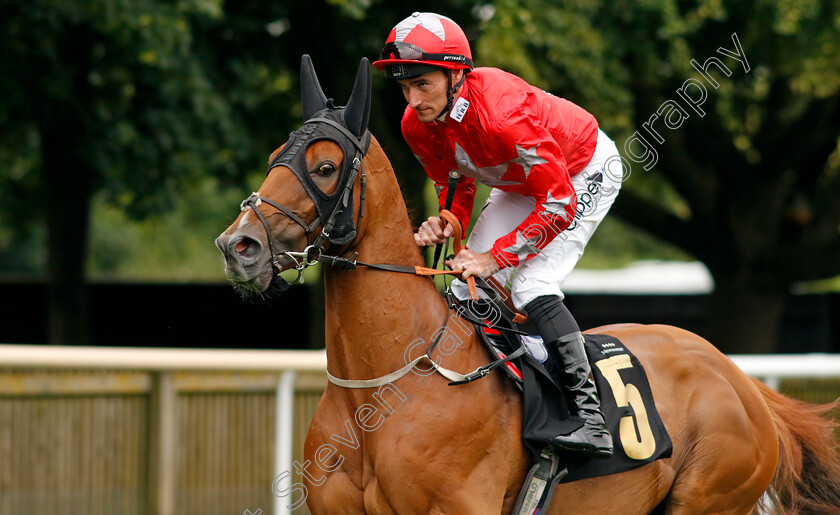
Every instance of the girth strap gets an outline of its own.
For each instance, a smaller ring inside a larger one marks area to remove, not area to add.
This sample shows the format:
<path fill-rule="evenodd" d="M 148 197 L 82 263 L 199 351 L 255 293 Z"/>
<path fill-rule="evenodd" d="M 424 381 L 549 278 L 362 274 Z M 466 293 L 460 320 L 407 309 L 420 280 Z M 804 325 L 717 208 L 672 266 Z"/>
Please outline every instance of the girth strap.
<path fill-rule="evenodd" d="M 494 364 L 479 367 L 471 373 L 464 374 L 442 367 L 432 359 L 430 355 L 434 350 L 444 332 L 440 331 L 424 354 L 416 358 L 398 370 L 377 378 L 360 380 L 342 379 L 334 376 L 326 369 L 326 374 L 330 382 L 338 386 L 346 388 L 372 388 L 396 381 L 410 372 L 419 363 L 425 360 L 429 362 L 434 370 L 450 381 L 449 385 L 464 384 L 485 376 L 490 371 L 495 368 Z M 447 326 L 452 312 L 448 310 L 443 326 Z"/>
<path fill-rule="evenodd" d="M 505 358 L 494 361 L 487 365 L 480 367 L 471 373 L 464 376 L 464 378 L 459 380 L 454 380 L 448 385 L 455 386 L 465 384 L 484 377 L 493 370 L 514 360 L 522 356 L 527 352 L 527 348 L 523 345 Z"/>
<path fill-rule="evenodd" d="M 326 372 L 329 382 L 345 388 L 369 388 L 378 387 L 395 381 L 401 378 L 411 371 L 418 363 L 425 360 L 429 361 L 434 369 L 443 376 L 453 382 L 468 381 L 468 377 L 475 372 L 465 375 L 438 365 L 427 353 L 416 358 L 400 369 L 396 371 L 374 379 L 360 380 L 341 379 L 334 376 L 327 370 Z"/>
<path fill-rule="evenodd" d="M 450 381 L 449 386 L 463 385 L 482 378 L 496 368 L 523 355 L 528 350 L 523 346 L 505 358 L 477 368 L 468 374 L 462 374 L 439 365 L 427 354 L 419 356 L 400 369 L 380 377 L 372 379 L 360 380 L 341 379 L 334 376 L 327 370 L 326 374 L 330 382 L 344 388 L 372 388 L 396 381 L 404 376 L 409 372 L 419 363 L 425 360 L 429 362 L 434 370 Z"/>

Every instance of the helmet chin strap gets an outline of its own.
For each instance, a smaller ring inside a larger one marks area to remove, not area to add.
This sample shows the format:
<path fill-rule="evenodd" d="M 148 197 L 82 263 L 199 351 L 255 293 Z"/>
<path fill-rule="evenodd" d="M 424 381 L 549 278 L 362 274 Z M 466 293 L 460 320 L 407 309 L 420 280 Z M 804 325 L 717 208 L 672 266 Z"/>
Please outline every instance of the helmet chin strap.
<path fill-rule="evenodd" d="M 452 70 L 446 69 L 444 70 L 447 80 L 447 104 L 436 119 L 443 121 L 446 114 L 452 109 L 455 99 L 455 92 L 464 84 L 468 71 L 464 69 L 461 78 L 456 85 L 452 85 Z"/>

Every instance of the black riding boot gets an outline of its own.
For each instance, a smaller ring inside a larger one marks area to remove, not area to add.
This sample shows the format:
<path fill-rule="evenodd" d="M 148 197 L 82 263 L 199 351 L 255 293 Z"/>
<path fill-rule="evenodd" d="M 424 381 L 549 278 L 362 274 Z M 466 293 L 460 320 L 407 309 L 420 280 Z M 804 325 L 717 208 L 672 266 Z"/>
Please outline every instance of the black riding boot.
<path fill-rule="evenodd" d="M 558 296 L 542 296 L 528 303 L 525 307 L 528 318 L 534 322 L 550 353 L 555 359 L 556 363 L 546 363 L 548 369 L 557 384 L 566 391 L 568 397 L 584 424 L 581 428 L 568 435 L 558 435 L 554 440 L 555 447 L 567 451 L 579 452 L 597 457 L 610 457 L 613 449 L 612 439 L 606 427 L 595 385 L 590 376 L 591 372 L 585 352 L 583 339 L 576 321 Z"/>
<path fill-rule="evenodd" d="M 583 453 L 596 457 L 607 458 L 613 454 L 613 444 L 611 436 L 606 427 L 600 404 L 597 390 L 591 375 L 591 369 L 585 353 L 583 336 L 577 332 L 547 344 L 556 350 L 561 357 L 564 380 L 579 416 L 585 421 L 582 427 L 568 435 L 560 435 L 554 438 L 554 446 L 564 450 Z"/>

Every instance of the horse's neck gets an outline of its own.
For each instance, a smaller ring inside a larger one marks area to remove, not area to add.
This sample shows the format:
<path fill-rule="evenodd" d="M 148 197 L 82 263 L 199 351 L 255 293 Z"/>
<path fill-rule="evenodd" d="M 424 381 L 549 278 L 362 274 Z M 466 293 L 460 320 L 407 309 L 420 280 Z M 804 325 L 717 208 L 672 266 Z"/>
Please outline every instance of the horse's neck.
<path fill-rule="evenodd" d="M 330 372 L 340 377 L 356 379 L 383 375 L 402 366 L 406 349 L 414 345 L 413 357 L 425 351 L 435 331 L 443 325 L 447 308 L 430 279 L 407 274 L 382 271 L 360 267 L 352 271 L 339 271 L 327 270 L 325 274 L 326 300 L 326 345 Z M 376 191 L 371 180 L 365 228 L 354 249 L 358 254 L 358 260 L 371 263 L 386 263 L 415 266 L 423 263 L 413 239 L 410 222 L 395 179 L 391 177 L 395 191 Z M 379 177 L 379 181 L 386 180 L 390 177 Z M 426 343 L 417 343 L 420 338 Z"/>

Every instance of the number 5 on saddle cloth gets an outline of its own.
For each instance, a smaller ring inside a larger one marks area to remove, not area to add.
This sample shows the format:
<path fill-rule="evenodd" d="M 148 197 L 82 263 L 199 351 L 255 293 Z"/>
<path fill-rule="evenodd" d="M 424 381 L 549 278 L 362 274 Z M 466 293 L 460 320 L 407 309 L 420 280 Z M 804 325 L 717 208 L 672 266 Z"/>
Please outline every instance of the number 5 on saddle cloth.
<path fill-rule="evenodd" d="M 657 411 L 644 369 L 636 357 L 616 337 L 600 334 L 585 334 L 585 347 L 591 366 L 608 429 L 614 439 L 614 454 L 609 459 L 590 459 L 569 453 L 556 453 L 550 444 L 555 436 L 572 432 L 582 425 L 582 420 L 572 415 L 562 390 L 554 382 L 543 364 L 547 361 L 548 354 L 539 336 L 531 325 L 502 301 L 497 291 L 479 278 L 476 286 L 484 293 L 479 301 L 469 300 L 462 305 L 449 293 L 450 302 L 461 317 L 472 322 L 494 360 L 480 372 L 462 383 L 482 377 L 495 368 L 501 368 L 523 394 L 522 440 L 532 455 L 534 464 L 522 489 L 514 514 L 522 515 L 547 506 L 556 484 L 626 471 L 671 455 L 672 443 Z"/>

